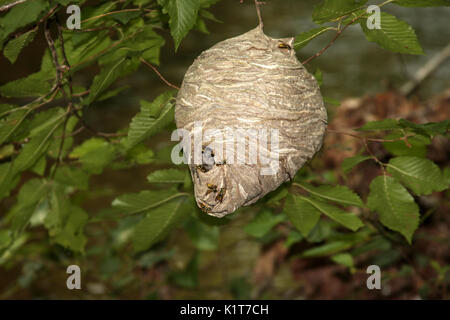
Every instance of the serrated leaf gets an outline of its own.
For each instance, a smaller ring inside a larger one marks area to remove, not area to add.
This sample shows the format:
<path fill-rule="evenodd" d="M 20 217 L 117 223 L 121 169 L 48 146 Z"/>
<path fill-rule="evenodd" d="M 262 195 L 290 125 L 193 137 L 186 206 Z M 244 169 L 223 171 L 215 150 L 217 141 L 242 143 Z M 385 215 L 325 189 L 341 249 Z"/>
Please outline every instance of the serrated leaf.
<path fill-rule="evenodd" d="M 340 185 L 335 186 L 327 185 L 323 185 L 318 187 L 314 187 L 304 182 L 295 183 L 313 195 L 327 200 L 340 203 L 344 205 L 350 205 L 354 206 L 363 207 L 364 206 L 359 196 L 347 187 Z"/>
<path fill-rule="evenodd" d="M 0 44 L 11 33 L 18 29 L 36 21 L 41 15 L 49 6 L 49 2 L 44 0 L 35 0 L 31 1 L 26 1 L 15 6 L 11 9 L 5 14 L 0 17 Z"/>
<path fill-rule="evenodd" d="M 293 195 L 289 195 L 287 199 L 283 210 L 287 215 L 294 226 L 301 232 L 304 237 L 308 236 L 311 230 L 315 227 L 318 222 L 320 218 L 320 211 L 313 206 L 311 204 L 300 197 Z"/>
<path fill-rule="evenodd" d="M 95 77 L 91 86 L 89 96 L 82 102 L 87 105 L 91 103 L 116 80 L 135 70 L 137 68 L 138 64 L 131 59 L 125 56 L 119 59 L 119 60 L 103 66 L 101 72 Z"/>
<path fill-rule="evenodd" d="M 200 0 L 158 0 L 158 3 L 166 10 L 170 17 L 169 24 L 172 36 L 174 40 L 176 50 L 179 46 L 181 41 L 187 34 L 195 25 L 197 19 L 197 15 L 200 7 Z"/>
<path fill-rule="evenodd" d="M 448 188 L 448 186 L 438 166 L 428 159 L 413 157 L 395 157 L 390 160 L 387 166 L 387 169 L 389 173 L 407 187 L 411 189 L 416 195 L 427 195 L 435 191 L 442 191 Z"/>
<path fill-rule="evenodd" d="M 393 52 L 409 54 L 416 54 L 420 55 L 424 53 L 412 27 L 405 22 L 398 19 L 394 16 L 385 12 L 381 12 L 381 29 L 369 29 L 367 26 L 367 20 L 363 19 L 360 23 L 368 41 L 376 43 L 385 49 Z"/>
<path fill-rule="evenodd" d="M 141 110 L 132 120 L 128 134 L 127 147 L 131 148 L 158 132 L 173 121 L 173 104 L 169 101 L 173 94 L 171 91 L 167 91 L 159 96 L 151 103 L 144 101 L 141 102 Z"/>
<path fill-rule="evenodd" d="M 408 7 L 427 7 L 446 6 L 450 6 L 450 1 L 448 0 L 396 0 L 392 3 L 394 3 L 401 6 Z"/>
<path fill-rule="evenodd" d="M 166 169 L 162 170 L 158 170 L 153 172 L 147 176 L 147 178 L 148 182 L 153 183 L 184 183 L 186 176 L 188 172 L 186 170 L 172 169 Z"/>
<path fill-rule="evenodd" d="M 22 110 L 14 112 L 11 114 L 5 119 L 0 121 L 0 145 L 9 140 L 13 135 L 15 131 L 19 128 L 26 118 L 31 112 L 32 110 L 30 109 L 28 110 Z"/>
<path fill-rule="evenodd" d="M 324 33 L 330 30 L 334 30 L 330 27 L 319 27 L 306 32 L 304 32 L 295 37 L 294 44 L 294 45 L 295 50 L 298 50 L 306 46 L 310 41 Z"/>
<path fill-rule="evenodd" d="M 434 122 L 419 124 L 409 121 L 405 119 L 400 119 L 399 124 L 401 127 L 410 129 L 418 134 L 433 137 L 439 134 L 443 135 L 447 133 L 450 127 L 450 121 L 449 119 L 439 122 Z"/>
<path fill-rule="evenodd" d="M 0 94 L 6 97 L 29 97 L 42 96 L 46 94 L 50 91 L 51 87 L 50 83 L 47 81 L 54 78 L 54 73 L 37 72 L 26 77 L 12 81 L 11 81 L 0 87 Z"/>
<path fill-rule="evenodd" d="M 50 145 L 51 141 L 50 140 L 57 128 L 61 125 L 63 121 L 61 116 L 58 121 L 51 127 L 47 127 L 46 130 L 43 130 L 38 134 L 31 138 L 29 142 L 25 144 L 20 153 L 14 161 L 13 164 L 13 170 L 14 174 L 19 173 L 31 167 L 38 161 L 40 157 L 44 155 Z"/>
<path fill-rule="evenodd" d="M 77 158 L 82 164 L 84 169 L 91 173 L 98 174 L 102 172 L 104 168 L 110 164 L 115 157 L 116 153 L 115 147 L 106 141 L 102 139 L 98 138 L 92 138 L 85 141 L 80 145 L 75 148 L 69 155 L 70 158 Z"/>
<path fill-rule="evenodd" d="M 157 242 L 161 241 L 168 235 L 170 231 L 178 225 L 188 213 L 185 211 L 188 206 L 186 206 L 186 197 L 183 199 L 177 199 L 149 211 L 146 215 L 137 225 L 133 234 L 133 243 L 135 252 L 140 252 L 147 249 Z"/>
<path fill-rule="evenodd" d="M 354 214 L 343 210 L 330 204 L 317 200 L 313 199 L 310 197 L 304 197 L 300 197 L 308 202 L 318 210 L 333 220 L 339 223 L 349 229 L 355 231 L 364 225 L 359 218 Z"/>
<path fill-rule="evenodd" d="M 383 142 L 383 146 L 385 147 L 387 151 L 396 156 L 409 156 L 426 157 L 427 151 L 427 145 L 431 144 L 431 139 L 427 136 L 419 134 L 407 138 L 407 144 L 405 140 L 400 140 L 389 142 Z M 404 137 L 404 133 L 398 131 L 394 131 L 383 138 L 388 139 L 395 140 Z"/>
<path fill-rule="evenodd" d="M 381 120 L 368 122 L 361 127 L 356 130 L 362 131 L 366 131 L 387 130 L 392 130 L 402 128 L 396 119 L 392 119 L 388 118 L 388 119 Z"/>
<path fill-rule="evenodd" d="M 178 193 L 173 188 L 168 190 L 164 190 L 152 191 L 148 190 L 142 191 L 138 193 L 128 194 L 124 194 L 117 198 L 112 202 L 112 206 L 122 210 L 125 214 L 134 214 L 144 212 L 156 207 L 171 200 L 176 198 L 185 196 L 185 194 Z"/>
<path fill-rule="evenodd" d="M 354 167 L 360 163 L 367 160 L 371 159 L 371 157 L 367 156 L 358 155 L 356 156 L 344 159 L 342 163 L 342 169 L 344 173 L 348 173 Z"/>
<path fill-rule="evenodd" d="M 265 235 L 274 227 L 285 220 L 285 216 L 278 214 L 274 214 L 268 210 L 264 210 L 261 212 L 257 213 L 253 220 L 244 227 L 244 231 L 248 234 L 254 237 L 259 238 L 263 237 Z"/>
<path fill-rule="evenodd" d="M 36 32 L 34 29 L 30 31 L 23 34 L 16 38 L 9 41 L 4 48 L 3 51 L 4 56 L 13 64 L 16 60 L 22 49 L 27 46 L 30 42 L 32 42 L 35 36 Z"/>
<path fill-rule="evenodd" d="M 323 0 L 320 4 L 315 7 L 313 13 L 312 18 L 315 23 L 320 24 L 331 21 L 335 19 L 346 15 L 356 10 L 366 3 L 368 0 Z"/>
<path fill-rule="evenodd" d="M 370 185 L 370 191 L 368 199 L 368 207 L 372 210 L 378 212 L 381 223 L 392 230 L 400 232 L 405 237 L 410 244 L 412 240 L 412 236 L 419 224 L 419 209 L 413 198 L 403 186 L 393 178 L 385 175 L 374 178 Z"/>

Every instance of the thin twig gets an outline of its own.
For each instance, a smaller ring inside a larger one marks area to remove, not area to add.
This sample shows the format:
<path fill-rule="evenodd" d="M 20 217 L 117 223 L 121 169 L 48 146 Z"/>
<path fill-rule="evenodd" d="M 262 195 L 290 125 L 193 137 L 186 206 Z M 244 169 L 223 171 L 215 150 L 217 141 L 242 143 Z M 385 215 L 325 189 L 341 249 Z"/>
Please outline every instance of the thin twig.
<path fill-rule="evenodd" d="M 362 140 L 364 139 L 368 141 L 375 142 L 389 142 L 406 141 L 410 137 L 415 136 L 415 134 L 408 134 L 402 137 L 395 139 L 372 138 L 370 138 L 362 137 L 356 134 L 344 131 L 335 130 L 331 129 L 327 129 L 327 132 L 339 134 L 346 135 L 357 138 Z"/>
<path fill-rule="evenodd" d="M 126 12 L 130 12 L 143 11 L 150 12 L 155 11 L 150 9 L 134 8 L 131 8 L 127 9 L 108 12 L 97 16 L 91 17 L 81 21 L 81 23 L 104 17 L 109 15 L 121 13 Z"/>
<path fill-rule="evenodd" d="M 1 7 L 0 8 L 0 12 L 4 12 L 8 11 L 12 8 L 19 4 L 26 2 L 28 0 L 18 0 L 14 2 L 12 2 Z"/>
<path fill-rule="evenodd" d="M 140 61 L 145 64 L 153 70 L 159 77 L 159 78 L 169 86 L 178 90 L 180 89 L 179 87 L 171 83 L 162 76 L 162 75 L 153 65 L 142 58 L 140 58 Z"/>
<path fill-rule="evenodd" d="M 26 28 L 19 31 L 15 33 L 13 33 L 8 36 L 8 40 L 5 43 L 9 41 L 14 38 L 16 38 L 32 30 L 37 30 L 39 26 L 40 25 L 47 20 L 55 13 L 59 6 L 59 4 L 58 4 L 53 7 L 36 23 L 31 25 Z"/>
<path fill-rule="evenodd" d="M 362 14 L 359 15 L 354 18 L 341 29 L 340 27 L 341 21 L 339 21 L 339 26 L 335 36 L 332 38 L 328 44 L 315 54 L 304 61 L 301 63 L 304 65 L 308 63 L 312 60 L 318 57 L 323 54 L 323 52 L 327 50 L 330 46 L 332 46 L 335 42 L 350 25 L 351 25 L 366 14 L 366 13 L 365 9 Z M 388 0 L 377 6 L 381 7 L 394 1 L 396 0 Z"/>
<path fill-rule="evenodd" d="M 365 13 L 364 11 L 364 13 L 358 16 L 353 19 L 348 23 L 341 29 L 338 29 L 335 35 L 330 41 L 328 44 L 315 54 L 304 61 L 302 63 L 303 65 L 307 64 L 312 60 L 318 57 L 323 54 L 323 52 L 327 50 L 328 48 L 334 44 L 336 40 L 340 37 L 343 32 L 344 31 L 357 20 L 362 17 Z"/>
<path fill-rule="evenodd" d="M 255 0 L 254 0 L 256 8 L 257 15 L 258 17 L 260 29 L 261 28 L 265 27 L 264 26 L 261 11 L 260 9 L 261 5 L 265 4 L 266 3 L 261 1 Z M 244 0 L 240 0 L 240 3 L 243 4 Z"/>

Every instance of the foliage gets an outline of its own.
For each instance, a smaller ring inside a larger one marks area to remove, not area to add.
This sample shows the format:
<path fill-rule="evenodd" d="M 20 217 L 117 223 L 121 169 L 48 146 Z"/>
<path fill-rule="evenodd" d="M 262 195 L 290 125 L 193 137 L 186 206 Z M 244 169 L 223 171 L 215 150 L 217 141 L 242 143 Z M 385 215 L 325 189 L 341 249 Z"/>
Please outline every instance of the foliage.
<path fill-rule="evenodd" d="M 88 108 L 95 108 L 97 102 L 112 98 L 122 91 L 112 86 L 147 63 L 159 64 L 160 51 L 165 43 L 160 30 L 171 32 L 176 50 L 191 29 L 207 32 L 205 20 L 217 21 L 207 9 L 220 0 L 160 0 L 104 1 L 93 6 L 84 1 L 48 1 L 34 0 L 19 4 L 0 16 L 0 47 L 4 56 L 13 64 L 19 56 L 21 50 L 37 39 L 38 33 L 47 33 L 47 45 L 39 71 L 1 86 L 0 93 L 8 102 L 0 105 L 0 196 L 7 210 L 0 215 L 0 265 L 14 262 L 16 254 L 31 244 L 29 240 L 42 226 L 47 230 L 50 246 L 58 245 L 80 257 L 94 254 L 95 233 L 86 235 L 88 225 L 116 223 L 111 238 L 113 243 L 105 246 L 105 270 L 117 270 L 111 253 L 132 243 L 140 264 L 148 266 L 171 257 L 158 251 L 166 238 L 181 226 L 198 251 L 216 250 L 219 246 L 220 225 L 226 224 L 242 214 L 244 210 L 221 220 L 203 215 L 195 204 L 188 169 L 167 164 L 167 157 L 148 148 L 149 138 L 164 132 L 173 125 L 174 91 L 170 89 L 152 101 L 141 100 L 139 112 L 130 121 L 129 126 L 114 133 L 103 133 L 89 127 L 83 116 Z M 261 241 L 269 241 L 277 227 L 283 225 L 289 232 L 283 237 L 287 248 L 302 240 L 313 245 L 301 253 L 302 258 L 330 256 L 333 261 L 354 270 L 353 251 L 373 245 L 380 228 L 395 238 L 398 231 L 410 244 L 423 216 L 417 203 L 417 197 L 446 190 L 449 185 L 449 175 L 426 157 L 426 148 L 436 136 L 448 135 L 449 122 L 418 124 L 401 119 L 387 119 L 366 123 L 357 132 L 362 139 L 385 138 L 384 147 L 392 155 L 386 163 L 365 150 L 359 155 L 345 160 L 342 165 L 343 177 L 361 162 L 372 161 L 378 164 L 382 173 L 370 182 L 370 192 L 366 195 L 358 195 L 346 185 L 325 184 L 302 170 L 293 180 L 251 207 L 257 214 L 243 228 L 248 235 Z M 424 54 L 413 28 L 387 12 L 381 12 L 381 30 L 367 29 L 366 1 L 342 0 L 324 0 L 314 9 L 312 20 L 320 26 L 296 36 L 295 48 L 300 49 L 326 32 L 342 31 L 345 24 L 359 26 L 368 40 L 391 52 L 413 54 Z M 149 163 L 163 164 L 163 167 L 148 174 L 148 190 L 116 196 L 110 207 L 98 212 L 85 212 L 83 198 L 96 197 L 90 180 L 106 170 L 119 170 Z M 66 29 L 56 17 L 58 12 L 64 12 L 69 2 L 81 4 L 83 15 L 82 27 L 94 31 L 86 32 Z M 183 271 L 174 272 L 170 278 L 177 286 L 194 288 L 198 281 L 196 273 L 199 256 L 194 255 Z M 74 86 L 72 79 L 92 65 L 100 70 L 89 87 Z M 388 4 L 409 7 L 448 5 L 445 1 L 396 0 L 383 2 L 382 9 Z M 83 128 L 92 135 L 81 142 L 74 143 L 74 138 Z M 23 98 L 29 99 L 27 104 L 17 105 Z M 56 26 L 59 32 L 49 32 L 51 26 Z"/>

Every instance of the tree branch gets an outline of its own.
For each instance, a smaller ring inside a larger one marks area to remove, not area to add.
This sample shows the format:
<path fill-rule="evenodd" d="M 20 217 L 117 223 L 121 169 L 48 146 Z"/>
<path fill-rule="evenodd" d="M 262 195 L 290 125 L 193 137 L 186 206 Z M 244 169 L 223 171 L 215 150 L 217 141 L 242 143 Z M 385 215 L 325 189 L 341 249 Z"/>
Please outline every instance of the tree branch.
<path fill-rule="evenodd" d="M 159 78 L 169 86 L 178 90 L 180 89 L 179 87 L 171 83 L 162 76 L 162 75 L 153 65 L 142 58 L 140 58 L 140 61 L 152 69 L 159 77 Z"/>
<path fill-rule="evenodd" d="M 0 12 L 4 12 L 8 11 L 12 8 L 19 4 L 26 2 L 28 0 L 17 0 L 17 1 L 7 4 L 1 7 L 0 8 Z"/>

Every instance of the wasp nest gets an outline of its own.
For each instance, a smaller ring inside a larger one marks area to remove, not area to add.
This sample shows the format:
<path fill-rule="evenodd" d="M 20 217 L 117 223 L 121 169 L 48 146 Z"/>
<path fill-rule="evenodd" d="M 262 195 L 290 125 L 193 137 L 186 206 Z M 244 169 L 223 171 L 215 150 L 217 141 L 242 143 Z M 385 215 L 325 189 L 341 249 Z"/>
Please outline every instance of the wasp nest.
<path fill-rule="evenodd" d="M 222 217 L 233 212 L 240 207 L 252 204 L 293 177 L 296 173 L 321 147 L 327 123 L 327 115 L 317 82 L 298 60 L 293 49 L 293 38 L 279 39 L 270 38 L 263 33 L 262 27 L 258 27 L 244 34 L 221 42 L 201 53 L 188 70 L 178 94 L 175 115 L 177 127 L 188 132 L 189 139 L 183 150 L 191 171 L 197 204 L 204 212 L 217 217 Z"/>

